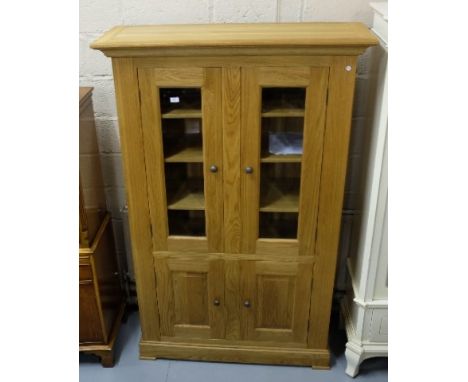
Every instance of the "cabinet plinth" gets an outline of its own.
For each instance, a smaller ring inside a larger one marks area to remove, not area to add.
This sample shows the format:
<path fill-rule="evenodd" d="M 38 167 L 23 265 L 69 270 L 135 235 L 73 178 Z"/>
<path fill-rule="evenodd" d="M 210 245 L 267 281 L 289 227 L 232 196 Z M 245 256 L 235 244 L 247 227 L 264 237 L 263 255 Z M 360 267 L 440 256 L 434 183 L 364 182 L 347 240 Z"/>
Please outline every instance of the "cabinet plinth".
<path fill-rule="evenodd" d="M 334 275 L 338 245 L 357 56 L 377 41 L 364 25 L 357 23 L 300 23 L 296 24 L 242 24 L 174 26 L 115 27 L 91 45 L 112 58 L 132 237 L 142 331 L 140 354 L 142 359 L 171 358 L 251 363 L 291 364 L 327 368 L 329 364 L 328 333 Z"/>

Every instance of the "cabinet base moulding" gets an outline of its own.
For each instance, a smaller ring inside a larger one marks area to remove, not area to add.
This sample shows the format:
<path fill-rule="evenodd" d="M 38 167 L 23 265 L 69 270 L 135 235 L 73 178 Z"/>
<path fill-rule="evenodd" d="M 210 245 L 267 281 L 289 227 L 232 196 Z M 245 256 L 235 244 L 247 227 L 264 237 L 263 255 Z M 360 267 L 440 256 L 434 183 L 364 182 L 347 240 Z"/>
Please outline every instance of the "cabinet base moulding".
<path fill-rule="evenodd" d="M 175 359 L 222 362 L 244 363 L 267 364 L 302 365 L 312 366 L 315 369 L 330 369 L 330 354 L 328 349 L 305 349 L 283 348 L 261 347 L 221 346 L 192 343 L 179 343 L 152 341 L 140 341 L 140 359 L 147 360 L 152 360 L 160 358 L 169 359 Z"/>

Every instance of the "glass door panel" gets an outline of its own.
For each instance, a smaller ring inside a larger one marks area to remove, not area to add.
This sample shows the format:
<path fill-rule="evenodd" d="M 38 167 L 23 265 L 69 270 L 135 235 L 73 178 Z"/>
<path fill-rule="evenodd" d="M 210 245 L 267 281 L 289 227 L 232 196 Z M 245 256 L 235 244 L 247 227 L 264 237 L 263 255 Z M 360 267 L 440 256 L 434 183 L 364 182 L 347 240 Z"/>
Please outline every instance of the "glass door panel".
<path fill-rule="evenodd" d="M 243 73 L 243 84 L 246 94 L 250 94 L 249 100 L 244 99 L 241 140 L 247 147 L 241 149 L 241 165 L 245 170 L 241 180 L 242 200 L 247 202 L 242 205 L 243 233 L 242 251 L 250 253 L 276 253 L 296 255 L 310 255 L 314 240 L 321 166 L 321 155 L 325 116 L 328 68 L 297 67 L 297 68 L 262 67 L 258 68 L 244 68 Z"/>
<path fill-rule="evenodd" d="M 263 88 L 261 102 L 261 148 L 259 238 L 281 238 L 296 239 L 299 209 L 299 197 L 301 170 L 301 161 L 303 150 L 303 140 L 305 105 L 305 88 Z"/>
<path fill-rule="evenodd" d="M 201 107 L 201 88 L 160 88 L 159 92 L 164 160 L 165 160 L 165 177 L 168 217 L 169 235 L 198 236 L 206 236 L 204 212 L 205 208 L 203 162 L 203 146 L 202 141 L 203 121 Z"/>
<path fill-rule="evenodd" d="M 180 251 L 187 250 L 206 252 L 212 250 L 220 251 L 218 235 L 222 235 L 219 230 L 221 223 L 219 216 L 222 212 L 222 199 L 218 197 L 218 193 L 212 191 L 206 199 L 206 191 L 222 187 L 222 176 L 211 170 L 213 166 L 221 168 L 221 157 L 218 153 L 218 145 L 222 146 L 221 135 L 216 131 L 222 127 L 217 115 L 220 108 L 217 104 L 220 100 L 220 70 L 214 68 L 148 69 L 141 70 L 140 83 L 142 91 L 146 93 L 144 99 L 147 103 L 142 103 L 142 115 L 147 171 L 149 175 L 152 210 L 153 235 L 159 239 L 153 241 L 158 250 Z M 216 145 L 206 144 L 208 139 Z"/>

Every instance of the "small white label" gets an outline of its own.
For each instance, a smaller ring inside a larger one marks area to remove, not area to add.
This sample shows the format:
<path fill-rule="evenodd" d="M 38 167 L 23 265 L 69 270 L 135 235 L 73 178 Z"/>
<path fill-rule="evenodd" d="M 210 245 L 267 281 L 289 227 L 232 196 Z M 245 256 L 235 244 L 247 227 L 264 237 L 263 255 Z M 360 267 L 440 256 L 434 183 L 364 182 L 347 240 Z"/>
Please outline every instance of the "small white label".
<path fill-rule="evenodd" d="M 179 103 L 180 101 L 179 97 L 170 97 L 170 103 Z"/>

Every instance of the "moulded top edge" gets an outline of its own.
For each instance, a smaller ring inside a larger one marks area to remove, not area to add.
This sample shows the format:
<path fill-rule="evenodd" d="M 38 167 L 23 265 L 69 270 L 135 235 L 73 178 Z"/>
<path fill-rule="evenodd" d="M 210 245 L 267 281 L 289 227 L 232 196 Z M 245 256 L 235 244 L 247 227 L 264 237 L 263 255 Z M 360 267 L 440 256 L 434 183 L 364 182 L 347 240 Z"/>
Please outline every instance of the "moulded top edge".
<path fill-rule="evenodd" d="M 335 22 L 325 23 L 316 23 L 267 23 L 245 24 L 210 24 L 176 25 L 128 26 L 117 26 L 106 32 L 91 44 L 91 48 L 95 49 L 104 50 L 159 48 L 184 47 L 280 47 L 290 46 L 303 47 L 341 47 L 370 46 L 378 44 L 378 38 L 362 23 Z"/>

